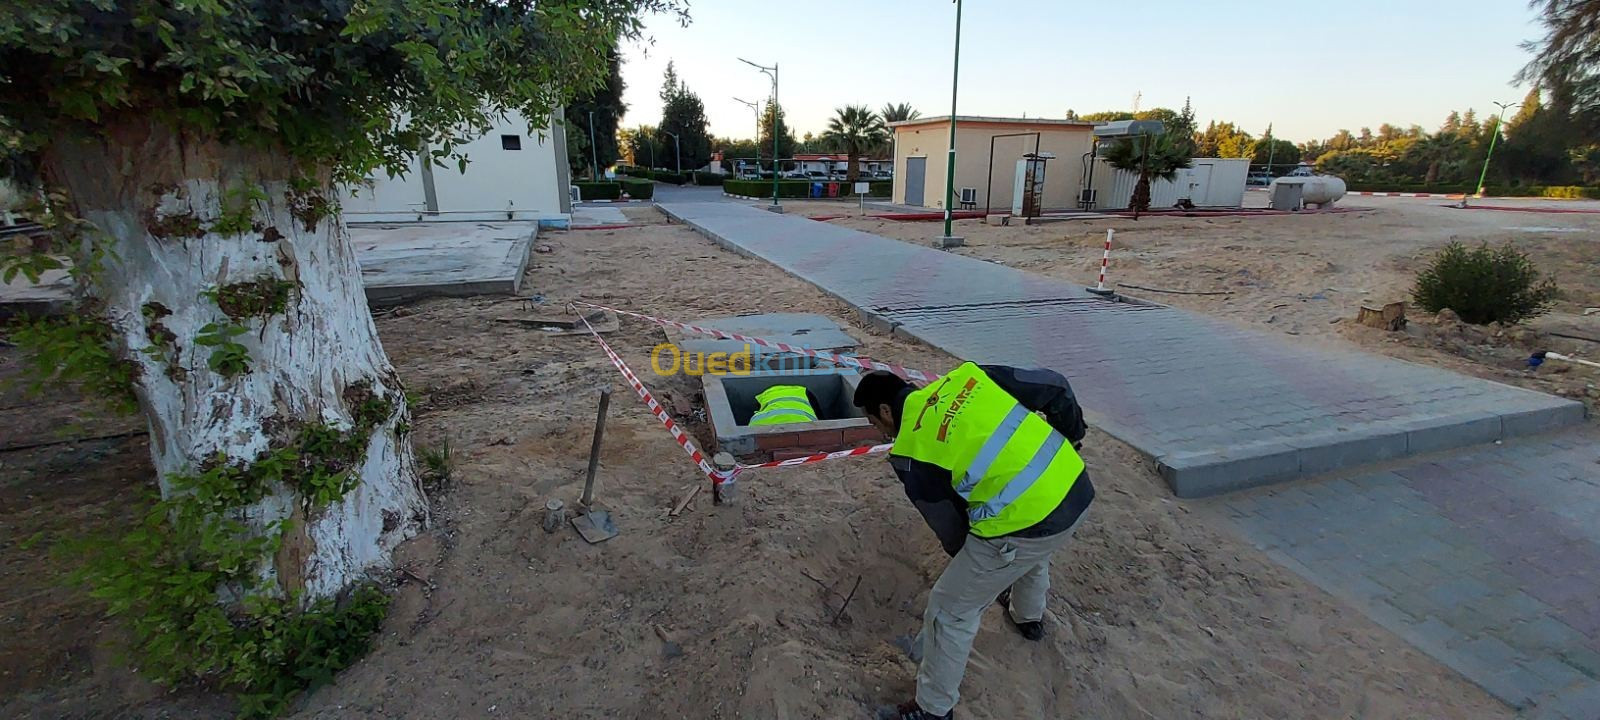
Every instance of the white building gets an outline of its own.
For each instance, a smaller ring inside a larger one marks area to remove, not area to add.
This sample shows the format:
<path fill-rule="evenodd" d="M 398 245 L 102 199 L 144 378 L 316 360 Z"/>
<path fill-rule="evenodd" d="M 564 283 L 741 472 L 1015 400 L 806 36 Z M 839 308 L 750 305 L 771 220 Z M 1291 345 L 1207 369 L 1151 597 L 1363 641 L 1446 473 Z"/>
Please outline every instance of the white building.
<path fill-rule="evenodd" d="M 1231 158 L 1193 158 L 1192 167 L 1179 170 L 1175 179 L 1171 181 L 1152 179 L 1150 185 L 1152 209 L 1170 208 L 1185 198 L 1199 207 L 1242 207 L 1250 160 Z M 1115 170 L 1102 157 L 1095 165 L 1092 186 L 1095 191 L 1095 209 L 1114 210 L 1127 208 L 1138 180 L 1138 173 Z"/>
<path fill-rule="evenodd" d="M 438 167 L 414 158 L 405 174 L 392 178 L 380 171 L 362 183 L 346 189 L 340 202 L 348 222 L 520 220 L 537 222 L 544 227 L 566 228 L 570 222 L 571 204 L 569 192 L 570 177 L 564 131 L 558 112 L 552 115 L 545 130 L 530 130 L 524 117 L 510 110 L 488 134 L 455 148 L 469 160 L 464 172 L 453 161 Z"/>

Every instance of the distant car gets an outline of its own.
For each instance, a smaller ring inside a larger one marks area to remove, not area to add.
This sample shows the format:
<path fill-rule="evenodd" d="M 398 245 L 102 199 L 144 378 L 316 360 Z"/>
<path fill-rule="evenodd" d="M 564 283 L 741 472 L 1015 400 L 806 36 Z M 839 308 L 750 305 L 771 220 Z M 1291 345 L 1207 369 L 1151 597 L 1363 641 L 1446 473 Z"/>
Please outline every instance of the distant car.
<path fill-rule="evenodd" d="M 823 172 L 818 170 L 805 171 L 805 177 L 809 179 L 818 180 L 824 179 L 827 175 Z"/>
<path fill-rule="evenodd" d="M 1315 175 L 1314 169 L 1312 167 L 1305 165 L 1297 166 L 1292 172 L 1288 173 L 1290 177 L 1311 177 Z"/>
<path fill-rule="evenodd" d="M 1268 172 L 1252 172 L 1247 175 L 1247 185 L 1269 186 L 1274 178 L 1272 174 Z"/>

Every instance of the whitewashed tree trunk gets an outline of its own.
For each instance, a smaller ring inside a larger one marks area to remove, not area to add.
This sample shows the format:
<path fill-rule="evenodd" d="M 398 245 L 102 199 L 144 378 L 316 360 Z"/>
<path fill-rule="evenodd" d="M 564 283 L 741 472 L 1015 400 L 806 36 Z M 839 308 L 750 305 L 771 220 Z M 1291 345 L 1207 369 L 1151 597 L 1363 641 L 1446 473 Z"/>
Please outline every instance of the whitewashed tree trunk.
<path fill-rule="evenodd" d="M 386 566 L 392 548 L 427 524 L 427 507 L 408 439 L 397 425 L 408 422 L 401 385 L 380 344 L 365 297 L 358 265 L 326 171 L 311 173 L 316 185 L 310 196 L 290 189 L 296 167 L 282 154 L 176 133 L 155 122 L 120 123 L 96 142 L 56 142 L 45 159 L 46 180 L 67 190 L 71 207 L 101 230 L 100 240 L 115 254 L 91 290 L 120 340 L 125 357 L 137 364 L 136 393 L 149 425 L 153 460 L 166 494 L 168 474 L 194 471 L 219 453 L 241 466 L 287 441 L 298 428 L 317 423 L 348 429 L 355 421 L 349 397 L 368 391 L 393 403 L 394 412 L 374 428 L 358 470 L 359 484 L 339 501 L 306 513 L 292 488 L 281 488 L 243 514 L 258 528 L 289 515 L 296 521 L 277 556 L 263 566 L 285 592 L 304 588 L 309 599 L 337 593 L 371 569 Z M 265 277 L 293 283 L 284 312 L 231 321 L 204 291 Z M 249 371 L 228 378 L 207 367 L 211 349 L 194 343 L 201 328 L 212 322 L 235 322 L 250 330 L 234 340 L 249 349 Z M 249 202 L 255 225 L 240 235 L 209 230 L 226 209 Z M 325 197 L 333 211 L 322 217 L 305 209 Z M 164 354 L 141 352 L 164 342 L 172 349 Z M 266 194 L 247 201 L 251 187 Z"/>

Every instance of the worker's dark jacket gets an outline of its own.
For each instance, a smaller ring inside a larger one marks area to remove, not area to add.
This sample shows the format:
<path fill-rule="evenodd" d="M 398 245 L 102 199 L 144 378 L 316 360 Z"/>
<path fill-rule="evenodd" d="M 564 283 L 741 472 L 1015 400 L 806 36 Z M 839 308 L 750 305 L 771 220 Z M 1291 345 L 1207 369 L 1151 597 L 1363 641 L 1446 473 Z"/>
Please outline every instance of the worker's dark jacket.
<path fill-rule="evenodd" d="M 953 556 L 961 549 L 968 534 L 967 503 L 956 492 L 950 471 L 936 465 L 907 457 L 891 456 L 890 462 L 903 484 L 907 495 L 933 529 L 947 553 Z M 1029 410 L 1041 413 L 1052 428 L 1077 447 L 1087 433 L 1082 412 L 1066 378 L 1049 369 L 1023 369 L 994 365 L 978 366 L 988 377 Z M 1095 494 L 1086 469 L 1079 477 L 1057 508 L 1041 521 L 1010 535 L 1033 538 L 1050 536 L 1068 530 L 1087 508 Z M 902 408 L 911 391 L 908 387 L 899 398 Z"/>

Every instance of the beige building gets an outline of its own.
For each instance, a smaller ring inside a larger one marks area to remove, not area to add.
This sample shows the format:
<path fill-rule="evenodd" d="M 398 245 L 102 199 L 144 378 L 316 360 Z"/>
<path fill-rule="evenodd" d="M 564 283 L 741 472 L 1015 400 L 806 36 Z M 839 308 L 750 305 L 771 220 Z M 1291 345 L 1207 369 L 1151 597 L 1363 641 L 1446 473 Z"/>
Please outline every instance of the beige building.
<path fill-rule="evenodd" d="M 1055 155 L 1047 162 L 1043 207 L 1051 210 L 1074 209 L 1083 183 L 1085 156 L 1090 152 L 1093 123 L 1067 120 L 957 116 L 956 142 L 955 207 L 960 210 L 961 188 L 974 188 L 978 210 L 988 205 L 994 212 L 1011 209 L 1017 161 L 1037 148 L 1039 153 Z M 944 209 L 950 116 L 920 118 L 891 124 L 895 142 L 893 203 Z"/>

